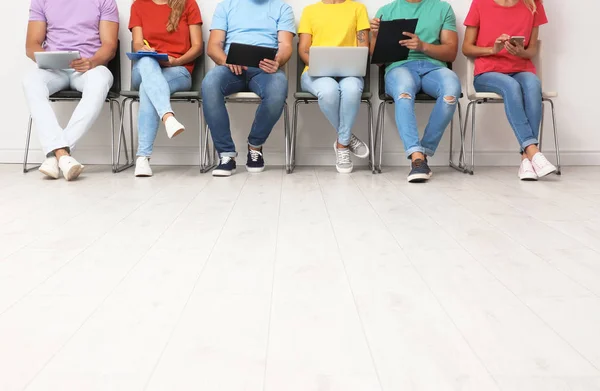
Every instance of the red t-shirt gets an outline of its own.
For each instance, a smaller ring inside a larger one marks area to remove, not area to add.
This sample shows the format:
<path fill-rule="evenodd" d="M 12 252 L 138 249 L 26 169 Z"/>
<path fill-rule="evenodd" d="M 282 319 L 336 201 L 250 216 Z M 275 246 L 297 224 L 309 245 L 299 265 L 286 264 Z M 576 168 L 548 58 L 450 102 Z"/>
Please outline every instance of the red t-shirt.
<path fill-rule="evenodd" d="M 191 42 L 189 28 L 190 25 L 202 24 L 202 20 L 199 8 L 196 0 L 187 0 L 177 29 L 173 32 L 169 33 L 166 29 L 171 11 L 171 8 L 166 4 L 159 5 L 150 0 L 135 0 L 131 8 L 131 13 L 129 25 L 130 31 L 135 27 L 142 27 L 144 39 L 159 53 L 166 53 L 173 57 L 178 58 L 185 54 L 191 47 Z M 191 75 L 194 67 L 194 62 L 185 65 Z"/>
<path fill-rule="evenodd" d="M 540 0 L 536 0 L 537 11 L 532 13 L 522 0 L 512 7 L 501 6 L 493 0 L 473 0 L 470 10 L 463 25 L 479 28 L 476 45 L 480 47 L 492 47 L 498 37 L 505 33 L 511 36 L 525 36 L 525 48 L 529 45 L 532 29 L 548 22 L 543 5 Z M 497 55 L 488 56 L 475 58 L 475 75 L 488 72 L 510 73 L 525 72 L 535 72 L 535 67 L 531 60 L 514 56 L 503 49 Z"/>

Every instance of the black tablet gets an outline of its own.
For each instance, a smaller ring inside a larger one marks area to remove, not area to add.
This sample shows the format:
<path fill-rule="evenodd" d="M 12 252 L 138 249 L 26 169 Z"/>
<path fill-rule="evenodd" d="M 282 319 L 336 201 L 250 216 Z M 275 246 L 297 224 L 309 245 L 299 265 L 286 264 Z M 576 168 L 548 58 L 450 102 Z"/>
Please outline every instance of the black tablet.
<path fill-rule="evenodd" d="M 226 62 L 228 64 L 252 67 L 259 67 L 260 61 L 267 59 L 274 60 L 276 56 L 278 49 L 274 48 L 260 46 L 232 43 L 230 46 Z"/>
<path fill-rule="evenodd" d="M 399 44 L 399 41 L 410 39 L 410 37 L 404 35 L 403 32 L 409 32 L 414 34 L 416 30 L 418 19 L 400 19 L 389 21 L 381 21 L 378 36 L 376 41 L 371 63 L 374 64 L 384 64 L 407 60 L 409 53 L 409 49 Z"/>

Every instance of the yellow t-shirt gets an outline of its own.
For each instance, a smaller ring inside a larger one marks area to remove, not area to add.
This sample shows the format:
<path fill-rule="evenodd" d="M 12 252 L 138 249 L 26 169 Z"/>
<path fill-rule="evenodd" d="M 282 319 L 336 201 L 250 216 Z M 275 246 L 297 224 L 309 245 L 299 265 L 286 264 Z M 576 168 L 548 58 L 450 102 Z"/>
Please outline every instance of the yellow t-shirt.
<path fill-rule="evenodd" d="M 343 47 L 354 47 L 358 46 L 357 32 L 370 29 L 370 24 L 367 10 L 365 5 L 351 0 L 347 0 L 343 3 L 333 4 L 327 4 L 320 2 L 307 6 L 303 11 L 298 29 L 298 34 L 308 34 L 312 35 L 312 46 Z"/>

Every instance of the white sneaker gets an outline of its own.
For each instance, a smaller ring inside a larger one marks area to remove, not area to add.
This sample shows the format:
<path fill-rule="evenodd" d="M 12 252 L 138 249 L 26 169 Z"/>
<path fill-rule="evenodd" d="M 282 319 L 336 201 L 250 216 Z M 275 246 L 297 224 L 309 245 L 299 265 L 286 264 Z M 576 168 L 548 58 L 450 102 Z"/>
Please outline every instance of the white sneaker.
<path fill-rule="evenodd" d="M 170 116 L 165 122 L 165 127 L 167 134 L 169 138 L 173 138 L 181 133 L 185 130 L 185 128 L 174 116 Z"/>
<path fill-rule="evenodd" d="M 538 176 L 535 171 L 530 160 L 526 158 L 524 159 L 523 159 L 519 168 L 518 175 L 521 180 L 526 181 L 536 181 L 538 180 Z"/>
<path fill-rule="evenodd" d="M 531 160 L 532 165 L 538 177 L 541 178 L 557 171 L 557 168 L 547 160 L 547 159 L 540 151 L 533 156 Z"/>
<path fill-rule="evenodd" d="M 350 152 L 349 148 L 338 149 L 337 144 L 337 140 L 333 146 L 336 153 L 336 168 L 338 172 L 344 174 L 350 174 L 353 170 L 353 164 L 350 157 Z"/>
<path fill-rule="evenodd" d="M 53 156 L 53 157 L 46 158 L 38 170 L 46 176 L 54 179 L 58 179 L 60 175 L 60 172 L 57 158 Z"/>
<path fill-rule="evenodd" d="M 135 176 L 138 177 L 151 177 L 153 174 L 152 170 L 149 163 L 149 158 L 144 156 L 139 156 L 141 157 L 137 157 L 135 171 Z"/>
<path fill-rule="evenodd" d="M 352 134 L 349 146 L 350 152 L 351 152 L 356 156 L 360 158 L 364 158 L 368 157 L 370 152 L 368 147 L 366 143 L 365 143 L 359 139 L 353 134 Z"/>
<path fill-rule="evenodd" d="M 59 167 L 62 172 L 64 177 L 67 181 L 71 181 L 77 179 L 84 169 L 84 166 L 81 164 L 71 156 L 62 156 L 58 162 Z"/>

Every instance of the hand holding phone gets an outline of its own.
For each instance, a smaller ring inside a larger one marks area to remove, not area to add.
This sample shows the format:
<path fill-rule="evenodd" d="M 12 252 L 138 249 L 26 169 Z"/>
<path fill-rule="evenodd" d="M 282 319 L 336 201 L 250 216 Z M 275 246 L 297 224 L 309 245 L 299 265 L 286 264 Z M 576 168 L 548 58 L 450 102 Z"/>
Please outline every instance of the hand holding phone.
<path fill-rule="evenodd" d="M 519 46 L 524 47 L 525 37 L 523 36 L 511 36 L 509 40 L 510 43 L 515 46 Z"/>

